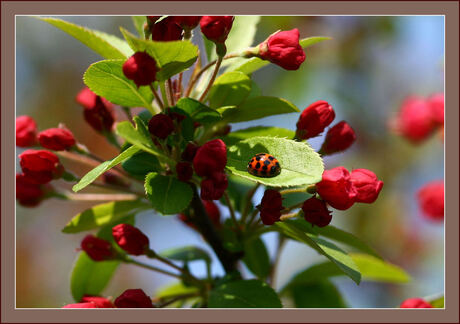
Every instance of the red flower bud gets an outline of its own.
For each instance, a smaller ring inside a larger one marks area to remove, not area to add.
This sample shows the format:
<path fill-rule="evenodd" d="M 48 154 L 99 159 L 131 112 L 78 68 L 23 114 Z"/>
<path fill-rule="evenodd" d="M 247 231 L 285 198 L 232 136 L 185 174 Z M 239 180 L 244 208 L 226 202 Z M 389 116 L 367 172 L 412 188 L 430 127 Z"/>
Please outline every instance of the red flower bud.
<path fill-rule="evenodd" d="M 36 136 L 37 130 L 37 126 L 35 120 L 28 116 L 20 116 L 16 118 L 16 145 L 20 147 L 29 147 L 34 145 L 37 141 Z"/>
<path fill-rule="evenodd" d="M 201 31 L 205 35 L 207 39 L 216 43 L 224 43 L 231 29 L 234 20 L 234 16 L 203 16 L 200 22 Z"/>
<path fill-rule="evenodd" d="M 400 308 L 433 308 L 433 306 L 423 299 L 421 298 L 411 298 L 407 299 L 401 303 Z"/>
<path fill-rule="evenodd" d="M 328 102 L 322 100 L 314 102 L 310 105 L 302 112 L 296 125 L 297 126 L 296 135 L 297 138 L 305 140 L 316 136 L 323 132 L 324 129 L 333 121 L 335 117 L 335 113 L 331 106 Z"/>
<path fill-rule="evenodd" d="M 365 169 L 356 169 L 351 171 L 351 181 L 353 185 L 357 192 L 357 195 L 355 199 L 356 202 L 365 203 L 373 203 L 377 198 L 383 186 L 383 181 L 378 180 L 377 176 L 372 171 Z"/>
<path fill-rule="evenodd" d="M 182 29 L 180 25 L 176 22 L 173 16 L 170 16 L 165 18 L 158 22 L 156 22 L 151 26 L 152 40 L 157 41 L 176 41 L 182 39 Z"/>
<path fill-rule="evenodd" d="M 315 198 L 317 197 L 312 197 L 304 202 L 302 208 L 304 215 L 305 220 L 316 226 L 321 227 L 325 227 L 331 222 L 332 218 L 331 211 L 328 210 L 325 201 Z"/>
<path fill-rule="evenodd" d="M 398 134 L 403 136 L 414 143 L 422 141 L 430 136 L 434 128 L 433 116 L 432 111 L 426 100 L 418 97 L 408 97 L 403 102 L 397 117 L 393 122 L 394 129 Z"/>
<path fill-rule="evenodd" d="M 76 101 L 84 107 L 84 117 L 87 123 L 94 129 L 99 132 L 106 131 L 110 132 L 112 127 L 115 120 L 113 109 L 113 105 L 104 98 L 98 96 L 94 93 L 88 88 L 84 88 L 76 97 Z"/>
<path fill-rule="evenodd" d="M 154 308 L 151 299 L 145 293 L 142 289 L 128 289 L 122 293 L 114 302 L 115 306 L 118 308 Z"/>
<path fill-rule="evenodd" d="M 419 205 L 423 212 L 425 216 L 429 219 L 437 221 L 442 221 L 444 218 L 444 183 L 443 179 L 438 181 L 433 181 L 425 185 L 418 191 L 417 196 L 419 203 Z"/>
<path fill-rule="evenodd" d="M 151 84 L 153 82 L 156 80 L 156 74 L 158 70 L 155 59 L 148 54 L 144 52 L 137 52 L 126 60 L 122 67 L 124 75 L 129 79 L 134 81 L 137 87 Z"/>
<path fill-rule="evenodd" d="M 29 149 L 19 155 L 20 165 L 24 173 L 30 181 L 34 182 L 38 184 L 44 184 L 49 182 L 53 179 L 59 178 L 62 174 L 64 170 L 62 166 L 59 161 L 59 158 L 53 153 L 48 151 L 42 150 L 37 150 Z"/>
<path fill-rule="evenodd" d="M 348 171 L 343 167 L 337 167 L 332 169 L 324 171 L 322 177 L 322 181 L 316 184 L 317 193 L 331 206 L 336 209 L 345 210 L 351 207 L 355 201 L 357 193 L 356 190 L 351 181 L 351 177 Z"/>
<path fill-rule="evenodd" d="M 428 98 L 427 102 L 430 108 L 432 117 L 432 120 L 436 123 L 440 125 L 444 125 L 444 94 L 440 93 L 436 94 L 435 94 Z"/>
<path fill-rule="evenodd" d="M 187 162 L 180 162 L 176 164 L 176 170 L 178 177 L 179 180 L 182 181 L 186 182 L 190 180 L 192 178 L 193 174 L 193 169 L 191 163 Z"/>
<path fill-rule="evenodd" d="M 223 195 L 228 186 L 228 180 L 226 174 L 222 172 L 215 172 L 210 176 L 212 177 L 202 180 L 201 185 L 201 199 L 206 200 L 216 200 L 220 199 Z"/>
<path fill-rule="evenodd" d="M 189 29 L 189 30 L 193 29 L 197 26 L 201 19 L 201 16 L 174 16 L 173 18 L 176 23 L 184 29 Z"/>
<path fill-rule="evenodd" d="M 216 227 L 220 227 L 221 226 L 220 219 L 220 212 L 216 204 L 211 200 L 202 200 L 204 206 L 207 214 L 209 218 L 210 218 L 212 222 Z"/>
<path fill-rule="evenodd" d="M 38 139 L 42 147 L 52 150 L 59 151 L 66 150 L 74 146 L 76 142 L 73 134 L 69 130 L 60 128 L 53 128 L 40 132 L 38 135 Z"/>
<path fill-rule="evenodd" d="M 267 60 L 287 70 L 297 70 L 306 58 L 305 53 L 299 43 L 299 30 L 296 28 L 289 31 L 280 31 L 270 36 L 269 38 L 259 45 L 259 57 L 264 60 Z"/>
<path fill-rule="evenodd" d="M 270 189 L 266 189 L 264 193 L 260 206 L 258 207 L 260 211 L 260 216 L 264 225 L 271 225 L 280 220 L 281 212 L 284 208 L 282 205 L 282 201 L 283 199 L 281 195 L 278 191 Z"/>
<path fill-rule="evenodd" d="M 225 143 L 221 139 L 216 139 L 207 142 L 197 150 L 196 154 L 193 160 L 193 164 L 195 172 L 201 177 L 205 176 L 209 176 L 215 172 L 219 172 L 223 171 L 227 162 L 227 151 Z"/>
<path fill-rule="evenodd" d="M 166 139 L 174 130 L 174 124 L 172 118 L 167 115 L 161 114 L 157 114 L 150 119 L 148 126 L 149 132 L 153 135 L 161 139 Z"/>
<path fill-rule="evenodd" d="M 114 306 L 110 300 L 106 298 L 98 296 L 93 296 L 85 295 L 81 298 L 80 303 L 91 303 L 95 304 L 97 308 L 114 308 Z"/>
<path fill-rule="evenodd" d="M 96 304 L 92 302 L 83 302 L 79 303 L 69 304 L 62 307 L 63 308 L 98 308 Z"/>
<path fill-rule="evenodd" d="M 331 128 L 327 132 L 325 140 L 320 150 L 321 154 L 327 155 L 343 151 L 350 147 L 356 140 L 356 136 L 354 131 L 349 124 L 344 121 L 341 121 Z"/>
<path fill-rule="evenodd" d="M 81 245 L 81 249 L 86 252 L 91 259 L 95 261 L 102 261 L 112 259 L 115 255 L 114 251 L 111 246 L 110 242 L 103 239 L 98 238 L 93 235 L 89 234 L 82 240 Z"/>
<path fill-rule="evenodd" d="M 38 205 L 44 198 L 46 193 L 45 187 L 43 185 L 37 184 L 32 180 L 32 181 L 26 176 L 23 174 L 16 174 L 16 198 L 19 204 L 25 207 L 34 207 Z"/>
<path fill-rule="evenodd" d="M 199 146 L 194 143 L 188 143 L 181 155 L 181 158 L 186 161 L 193 161 L 194 158 L 196 153 L 200 146 Z"/>
<path fill-rule="evenodd" d="M 112 234 L 116 242 L 123 250 L 132 255 L 144 255 L 149 248 L 149 241 L 148 237 L 144 234 L 137 228 L 131 225 L 127 224 L 118 224 L 112 228 Z"/>
<path fill-rule="evenodd" d="M 149 21 L 149 22 L 153 24 L 154 23 L 160 18 L 162 17 L 160 16 L 147 16 L 147 17 Z"/>

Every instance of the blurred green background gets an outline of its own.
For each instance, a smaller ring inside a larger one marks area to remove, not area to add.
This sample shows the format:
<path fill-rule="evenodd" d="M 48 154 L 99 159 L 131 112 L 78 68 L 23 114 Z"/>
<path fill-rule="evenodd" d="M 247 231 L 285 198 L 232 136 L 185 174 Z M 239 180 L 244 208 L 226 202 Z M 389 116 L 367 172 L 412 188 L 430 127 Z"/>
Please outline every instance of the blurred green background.
<path fill-rule="evenodd" d="M 326 100 L 335 108 L 337 121 L 344 120 L 350 123 L 357 133 L 357 142 L 346 152 L 325 158 L 326 168 L 342 165 L 349 169 L 366 168 L 374 171 L 385 184 L 377 202 L 371 205 L 359 204 L 344 212 L 334 210 L 332 224 L 352 232 L 375 248 L 384 258 L 404 268 L 414 278 L 409 284 L 397 285 L 363 282 L 358 286 L 344 276 L 333 280 L 350 307 L 396 307 L 405 298 L 443 293 L 444 287 L 444 227 L 442 223 L 433 223 L 423 218 L 415 200 L 415 192 L 426 182 L 444 177 L 444 155 L 443 144 L 439 133 L 417 147 L 389 132 L 388 121 L 395 113 L 403 98 L 410 94 L 427 95 L 444 91 L 444 18 L 440 16 L 393 16 L 389 17 L 341 16 L 288 17 L 276 16 L 261 19 L 254 44 L 259 43 L 276 30 L 298 28 L 302 38 L 313 36 L 329 36 L 334 39 L 309 47 L 306 52 L 307 59 L 298 71 L 288 72 L 272 64 L 253 75 L 263 94 L 284 97 L 303 109 L 316 100 Z M 16 22 L 16 115 L 28 114 L 36 119 L 40 130 L 57 126 L 61 121 L 70 128 L 78 140 L 102 157 L 109 158 L 117 153 L 82 120 L 82 108 L 75 103 L 74 97 L 83 86 L 82 75 L 89 65 L 102 59 L 76 40 L 47 24 L 30 17 L 18 16 Z M 72 216 L 93 204 L 47 200 L 37 208 L 30 209 L 17 206 L 16 223 L 16 307 L 60 307 L 72 301 L 69 285 L 70 270 L 83 234 L 64 234 L 60 231 Z M 149 236 L 151 248 L 157 250 L 194 244 L 209 250 L 198 235 L 173 217 L 163 217 L 146 212 L 137 216 L 136 223 Z M 172 280 L 168 277 L 122 265 L 105 291 L 105 295 L 116 297 L 128 288 L 140 288 L 152 296 L 156 289 Z M 284 247 L 276 281 L 279 288 L 297 272 L 323 259 L 311 250 L 298 243 L 291 242 Z M 130 17 L 90 16 L 81 17 L 68 16 L 60 18 L 122 37 L 117 26 L 123 26 L 135 33 Z M 256 124 L 295 129 L 298 113 L 265 118 Z M 264 238 L 273 256 L 276 242 L 275 235 L 267 234 Z M 79 165 L 67 163 L 67 167 L 80 174 L 88 171 Z M 308 141 L 316 150 L 320 147 L 323 136 Z M 204 274 L 204 265 L 192 264 L 192 271 Z M 233 125 L 234 130 L 256 125 L 248 122 Z M 214 262 L 213 273 L 222 274 L 220 264 Z M 261 200 L 262 190 L 255 195 L 255 201 Z M 201 43 L 200 34 L 196 28 L 195 39 Z"/>

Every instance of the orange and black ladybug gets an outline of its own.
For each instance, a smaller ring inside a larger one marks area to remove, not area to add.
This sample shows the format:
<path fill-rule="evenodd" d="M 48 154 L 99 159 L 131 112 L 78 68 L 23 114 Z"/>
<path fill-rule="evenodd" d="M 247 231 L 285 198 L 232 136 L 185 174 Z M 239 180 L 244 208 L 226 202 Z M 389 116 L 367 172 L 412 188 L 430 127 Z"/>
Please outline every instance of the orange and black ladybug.
<path fill-rule="evenodd" d="M 275 157 L 267 153 L 258 153 L 250 160 L 248 164 L 247 169 L 249 173 L 255 176 L 262 177 L 273 177 L 278 175 L 281 171 L 280 163 Z"/>

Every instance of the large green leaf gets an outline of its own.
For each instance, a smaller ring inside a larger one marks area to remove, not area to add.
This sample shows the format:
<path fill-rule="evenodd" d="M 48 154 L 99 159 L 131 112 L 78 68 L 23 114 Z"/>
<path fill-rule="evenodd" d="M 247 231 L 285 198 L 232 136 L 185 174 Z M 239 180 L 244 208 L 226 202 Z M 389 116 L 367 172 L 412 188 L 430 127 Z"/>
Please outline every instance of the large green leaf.
<path fill-rule="evenodd" d="M 321 157 L 306 143 L 281 138 L 267 137 L 254 137 L 239 142 L 228 148 L 228 156 L 227 169 L 233 174 L 265 185 L 275 187 L 289 187 L 313 184 L 319 182 L 321 179 L 324 168 Z M 248 173 L 247 168 L 248 161 L 258 153 L 268 153 L 273 155 L 279 161 L 281 168 L 281 173 L 275 177 L 269 178 L 256 177 Z"/>
<path fill-rule="evenodd" d="M 140 152 L 135 154 L 131 157 L 124 161 L 122 164 L 123 169 L 133 175 L 141 177 L 144 179 L 147 173 L 154 172 L 158 171 L 160 169 L 160 165 L 157 157 L 149 153 L 145 152 Z"/>
<path fill-rule="evenodd" d="M 265 117 L 282 114 L 297 112 L 300 110 L 293 104 L 285 99 L 275 97 L 261 96 L 245 100 L 241 105 L 235 107 L 231 106 L 218 109 L 218 111 L 222 114 L 224 122 L 235 123 L 256 120 Z"/>
<path fill-rule="evenodd" d="M 195 293 L 199 291 L 197 287 L 193 286 L 186 286 L 181 282 L 175 282 L 171 284 L 169 284 L 160 288 L 156 291 L 155 296 L 161 298 L 170 298 L 181 295 Z"/>
<path fill-rule="evenodd" d="M 351 233 L 342 230 L 338 228 L 331 225 L 324 227 L 315 227 L 310 223 L 302 219 L 296 219 L 287 221 L 296 225 L 297 227 L 305 232 L 326 237 L 338 242 L 343 243 L 365 253 L 381 259 L 377 252 L 365 243 Z"/>
<path fill-rule="evenodd" d="M 138 212 L 149 207 L 149 206 L 138 200 L 134 201 L 114 201 L 94 206 L 74 216 L 67 225 L 63 228 L 62 232 L 67 233 L 76 233 L 89 230 L 100 227 L 104 225 L 112 223 L 130 213 Z"/>
<path fill-rule="evenodd" d="M 179 261 L 188 262 L 198 260 L 202 260 L 207 263 L 211 263 L 211 259 L 208 253 L 202 249 L 197 247 L 191 246 L 185 246 L 187 247 L 173 248 L 163 251 L 159 254 L 163 257 Z"/>
<path fill-rule="evenodd" d="M 249 240 L 244 242 L 244 257 L 242 260 L 251 272 L 256 275 L 260 279 L 265 279 L 269 275 L 270 271 L 270 259 L 266 248 L 264 242 L 259 238 Z"/>
<path fill-rule="evenodd" d="M 243 61 L 242 65 L 232 67 L 235 71 L 239 71 L 246 74 L 250 74 L 267 65 L 271 62 L 255 57 Z M 326 37 L 310 37 L 300 40 L 300 44 L 304 49 L 310 46 L 323 41 L 332 38 Z"/>
<path fill-rule="evenodd" d="M 240 281 L 227 282 L 213 289 L 210 293 L 208 303 L 208 308 L 281 308 L 282 306 L 281 302 L 275 291 L 267 284 L 258 280 L 238 280 Z"/>
<path fill-rule="evenodd" d="M 111 160 L 106 161 L 102 163 L 98 166 L 93 169 L 84 176 L 81 179 L 77 184 L 73 186 L 72 191 L 77 192 L 81 190 L 90 184 L 94 181 L 101 175 L 113 167 L 122 162 L 133 155 L 140 150 L 134 146 L 129 148 L 121 153 L 116 157 Z"/>
<path fill-rule="evenodd" d="M 132 80 L 127 79 L 123 73 L 122 68 L 124 61 L 122 60 L 106 60 L 94 63 L 93 62 L 84 74 L 83 79 L 85 84 L 96 94 L 105 98 L 115 104 L 127 107 L 144 107 L 153 112 L 152 103 L 153 95 L 149 87 L 145 86 L 138 88 Z"/>
<path fill-rule="evenodd" d="M 210 90 L 208 98 L 212 108 L 217 108 L 225 106 L 236 106 L 242 103 L 248 96 L 251 91 L 251 79 L 246 74 L 239 72 L 229 72 L 223 74 L 216 79 Z"/>
<path fill-rule="evenodd" d="M 92 295 L 99 295 L 108 283 L 116 269 L 120 263 L 120 261 L 94 261 L 84 252 L 80 252 L 74 265 L 71 276 L 71 292 L 75 301 L 79 302 L 84 294 Z"/>
<path fill-rule="evenodd" d="M 165 176 L 152 172 L 147 175 L 145 182 L 145 188 L 147 195 L 153 206 L 157 211 L 165 215 L 177 214 L 186 208 L 192 200 L 193 192 L 189 184 L 178 180 L 174 177 L 170 176 Z"/>
<path fill-rule="evenodd" d="M 331 242 L 315 237 L 313 235 L 306 233 L 299 229 L 294 224 L 287 222 L 276 222 L 276 226 L 281 229 L 282 233 L 294 239 L 307 244 L 308 245 L 319 253 L 325 256 L 341 271 L 358 284 L 360 283 L 361 277 L 360 271 L 357 265 L 349 255 Z"/>
<path fill-rule="evenodd" d="M 320 280 L 322 281 L 311 282 L 307 284 L 302 284 L 291 286 L 290 292 L 293 298 L 296 308 L 345 308 L 346 305 L 340 293 L 333 283 L 327 280 Z"/>
<path fill-rule="evenodd" d="M 285 138 L 290 139 L 294 138 L 295 132 L 291 130 L 275 127 L 259 126 L 255 126 L 249 128 L 233 131 L 226 136 L 222 137 L 222 139 L 226 144 L 228 146 L 234 145 L 236 143 L 242 140 L 254 137 L 262 136 L 275 137 Z"/>
<path fill-rule="evenodd" d="M 220 113 L 212 109 L 200 102 L 191 98 L 182 98 L 177 102 L 176 106 L 180 109 L 187 113 L 194 121 L 204 124 L 215 123 L 221 119 Z"/>
<path fill-rule="evenodd" d="M 198 47 L 194 45 L 189 41 L 179 41 L 159 42 L 137 38 L 132 34 L 123 28 L 120 29 L 128 43 L 134 51 L 146 52 L 154 58 L 157 64 L 160 69 L 156 75 L 158 81 L 163 81 L 185 70 L 195 62 L 198 56 Z"/>
<path fill-rule="evenodd" d="M 124 59 L 132 54 L 133 52 L 127 43 L 123 40 L 115 36 L 98 31 L 89 29 L 57 18 L 47 18 L 37 17 L 37 18 L 50 24 L 65 32 L 75 38 L 106 59 Z"/>

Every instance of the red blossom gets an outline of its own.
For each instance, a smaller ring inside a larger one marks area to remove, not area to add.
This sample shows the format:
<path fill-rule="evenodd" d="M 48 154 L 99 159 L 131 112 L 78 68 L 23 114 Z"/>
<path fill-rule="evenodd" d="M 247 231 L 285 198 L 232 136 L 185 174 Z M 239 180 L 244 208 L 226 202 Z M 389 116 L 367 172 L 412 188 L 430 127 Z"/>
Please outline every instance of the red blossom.
<path fill-rule="evenodd" d="M 118 224 L 112 228 L 112 234 L 116 242 L 123 250 L 132 255 L 144 255 L 149 248 L 149 241 L 148 237 L 144 234 L 137 228 L 131 225 L 127 224 Z"/>
<path fill-rule="evenodd" d="M 66 129 L 60 128 L 53 128 L 40 132 L 38 135 L 38 139 L 42 147 L 52 150 L 58 151 L 67 150 L 71 148 L 71 147 L 75 145 L 76 141 L 72 132 Z"/>
<path fill-rule="evenodd" d="M 96 296 L 85 295 L 81 298 L 80 303 L 93 303 L 95 304 L 97 308 L 114 308 L 114 306 L 110 300 L 104 297 Z"/>
<path fill-rule="evenodd" d="M 173 18 L 176 23 L 180 26 L 185 29 L 189 29 L 189 30 L 193 29 L 197 26 L 200 21 L 202 17 L 200 16 L 174 16 Z"/>
<path fill-rule="evenodd" d="M 297 70 L 306 59 L 305 53 L 299 43 L 299 36 L 300 38 L 299 30 L 296 28 L 289 31 L 280 31 L 270 36 L 269 38 L 259 45 L 259 57 L 265 60 L 267 60 L 287 70 Z"/>
<path fill-rule="evenodd" d="M 178 177 L 179 180 L 182 181 L 186 182 L 190 180 L 192 178 L 193 174 L 193 169 L 191 163 L 187 162 L 180 162 L 176 164 L 176 170 Z"/>
<path fill-rule="evenodd" d="M 19 155 L 20 165 L 24 173 L 30 181 L 39 184 L 44 184 L 49 182 L 53 179 L 58 179 L 62 174 L 64 170 L 62 166 L 59 161 L 59 159 L 54 153 L 44 150 L 39 150 L 29 149 Z"/>
<path fill-rule="evenodd" d="M 23 115 L 25 116 L 18 116 L 16 119 L 16 145 L 20 147 L 29 147 L 35 145 L 37 141 L 36 134 L 37 136 L 37 125 L 34 119 L 29 116 Z"/>
<path fill-rule="evenodd" d="M 332 218 L 332 212 L 328 210 L 325 201 L 315 198 L 317 197 L 312 197 L 304 202 L 302 208 L 304 215 L 305 220 L 316 226 L 321 227 L 325 227 L 331 222 Z"/>
<path fill-rule="evenodd" d="M 174 125 L 173 121 L 170 116 L 163 114 L 157 114 L 150 119 L 148 126 L 149 132 L 153 135 L 161 139 L 166 139 L 174 130 Z"/>
<path fill-rule="evenodd" d="M 112 128 L 115 118 L 113 110 L 113 105 L 104 98 L 98 96 L 88 88 L 83 88 L 76 97 L 77 102 L 84 107 L 84 117 L 86 122 L 94 129 L 99 132 L 103 132 L 105 131 L 110 132 Z"/>
<path fill-rule="evenodd" d="M 207 142 L 197 150 L 196 154 L 193 160 L 194 169 L 198 176 L 209 176 L 215 172 L 219 172 L 223 171 L 227 162 L 227 151 L 225 143 L 221 139 L 216 139 Z"/>
<path fill-rule="evenodd" d="M 271 225 L 280 220 L 281 212 L 284 208 L 282 205 L 282 201 L 283 199 L 281 195 L 278 191 L 270 189 L 266 189 L 264 193 L 260 206 L 258 207 L 260 211 L 260 216 L 264 225 Z"/>
<path fill-rule="evenodd" d="M 345 210 L 349 208 L 354 204 L 357 192 L 351 181 L 350 173 L 343 167 L 338 167 L 324 171 L 322 177 L 322 181 L 316 184 L 316 189 L 321 198 L 334 208 L 340 210 Z"/>
<path fill-rule="evenodd" d="M 126 60 L 122 67 L 124 75 L 129 79 L 133 80 L 137 87 L 148 85 L 156 80 L 156 74 L 158 70 L 155 59 L 148 54 L 144 52 L 137 52 Z"/>
<path fill-rule="evenodd" d="M 356 136 L 354 131 L 349 124 L 344 121 L 341 121 L 328 130 L 325 140 L 320 150 L 321 154 L 327 155 L 343 151 L 349 148 L 356 140 Z"/>
<path fill-rule="evenodd" d="M 82 302 L 80 303 L 68 304 L 62 307 L 63 308 L 98 308 L 96 304 L 92 302 Z"/>
<path fill-rule="evenodd" d="M 115 299 L 114 303 L 117 308 L 152 308 L 154 307 L 150 298 L 142 289 L 128 289 L 123 292 L 120 296 Z"/>
<path fill-rule="evenodd" d="M 234 19 L 234 16 L 203 16 L 200 21 L 200 25 L 202 33 L 206 36 L 206 38 L 216 43 L 224 43 L 232 27 Z"/>
<path fill-rule="evenodd" d="M 424 215 L 429 219 L 436 221 L 442 221 L 444 218 L 444 180 L 439 180 L 437 181 L 433 181 L 424 185 L 417 193 L 417 196 L 420 208 L 422 209 Z"/>
<path fill-rule="evenodd" d="M 444 94 L 440 93 L 438 93 L 431 96 L 427 99 L 427 102 L 431 112 L 432 117 L 431 117 L 433 121 L 439 125 L 444 125 Z"/>
<path fill-rule="evenodd" d="M 401 303 L 400 308 L 433 308 L 433 306 L 423 299 L 421 298 L 411 298 L 407 299 Z"/>
<path fill-rule="evenodd" d="M 356 169 L 351 171 L 351 181 L 357 192 L 357 195 L 355 199 L 356 202 L 365 203 L 373 203 L 377 199 L 380 192 L 383 186 L 383 181 L 378 180 L 377 176 L 372 171 L 365 169 Z"/>
<path fill-rule="evenodd" d="M 310 105 L 302 112 L 296 125 L 297 128 L 296 133 L 296 137 L 303 140 L 311 138 L 317 136 L 333 121 L 335 117 L 335 113 L 331 105 L 327 102 L 323 100 L 320 100 L 315 102 Z"/>
<path fill-rule="evenodd" d="M 196 153 L 200 146 L 194 143 L 188 143 L 181 155 L 181 157 L 183 160 L 191 162 L 194 158 Z"/>
<path fill-rule="evenodd" d="M 182 29 L 180 25 L 176 21 L 174 16 L 170 16 L 165 18 L 158 22 L 155 21 L 155 23 L 151 25 L 152 40 L 157 41 L 176 41 L 182 39 Z"/>
<path fill-rule="evenodd" d="M 26 175 L 22 174 L 16 174 L 16 198 L 19 204 L 25 207 L 34 207 L 38 205 L 44 198 L 48 190 L 44 185 L 36 184 L 33 180 L 31 181 Z"/>
<path fill-rule="evenodd" d="M 216 200 L 220 199 L 223 195 L 228 186 L 228 180 L 226 174 L 223 172 L 214 172 L 211 176 L 201 181 L 201 199 L 206 200 Z"/>
<path fill-rule="evenodd" d="M 91 259 L 95 261 L 102 261 L 112 259 L 115 255 L 111 245 L 108 241 L 98 238 L 93 235 L 89 234 L 82 240 L 81 245 L 81 249 L 86 252 Z"/>

